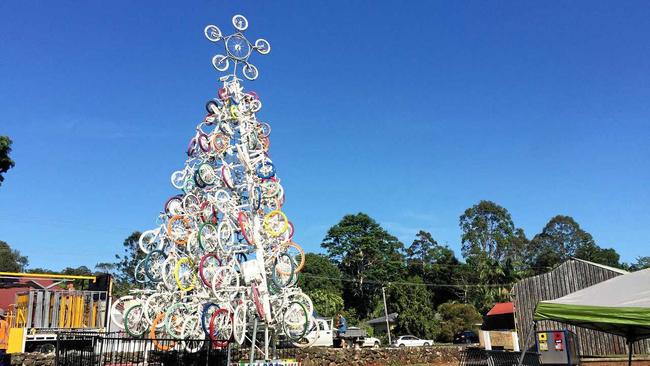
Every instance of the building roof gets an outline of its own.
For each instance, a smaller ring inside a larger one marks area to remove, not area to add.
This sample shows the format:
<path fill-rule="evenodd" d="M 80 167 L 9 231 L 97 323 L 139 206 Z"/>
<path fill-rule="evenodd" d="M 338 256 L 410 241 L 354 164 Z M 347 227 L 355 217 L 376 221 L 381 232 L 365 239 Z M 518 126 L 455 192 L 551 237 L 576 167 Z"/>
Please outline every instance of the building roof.
<path fill-rule="evenodd" d="M 378 317 L 380 318 L 375 318 L 368 321 L 366 323 L 370 325 L 377 324 L 386 323 L 386 317 Z M 391 313 L 389 314 L 388 315 L 388 322 L 391 323 L 395 322 L 398 316 L 398 313 Z"/>
<path fill-rule="evenodd" d="M 513 302 L 506 302 L 502 303 L 499 303 L 495 304 L 491 310 L 485 315 L 489 316 L 499 315 L 506 314 L 513 314 L 514 312 L 514 306 Z"/>

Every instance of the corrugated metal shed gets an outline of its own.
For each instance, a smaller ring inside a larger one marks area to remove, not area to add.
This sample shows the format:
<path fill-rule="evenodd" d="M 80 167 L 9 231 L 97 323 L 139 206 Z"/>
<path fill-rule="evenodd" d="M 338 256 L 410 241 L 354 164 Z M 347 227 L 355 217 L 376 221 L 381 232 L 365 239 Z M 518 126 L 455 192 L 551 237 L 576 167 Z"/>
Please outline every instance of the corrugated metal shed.
<path fill-rule="evenodd" d="M 529 333 L 533 326 L 533 315 L 536 304 L 540 301 L 556 299 L 576 291 L 626 273 L 626 271 L 578 259 L 572 259 L 563 263 L 547 273 L 522 280 L 515 284 L 511 293 L 515 308 L 515 319 L 521 347 L 524 348 L 524 341 L 530 347 L 533 342 Z M 582 355 L 600 356 L 611 355 L 626 355 L 627 349 L 624 338 L 600 332 L 549 321 L 540 321 L 537 325 L 538 330 L 570 329 L 577 334 L 580 344 L 580 351 Z M 634 348 L 634 354 L 645 354 L 650 353 L 650 341 L 637 342 Z"/>

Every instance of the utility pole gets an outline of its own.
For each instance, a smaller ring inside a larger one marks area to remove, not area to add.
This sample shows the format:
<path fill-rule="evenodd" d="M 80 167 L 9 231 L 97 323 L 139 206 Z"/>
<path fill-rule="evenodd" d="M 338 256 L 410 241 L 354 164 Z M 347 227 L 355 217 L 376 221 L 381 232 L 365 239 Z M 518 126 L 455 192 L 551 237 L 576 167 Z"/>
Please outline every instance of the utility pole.
<path fill-rule="evenodd" d="M 385 291 L 385 287 L 382 287 L 382 289 L 384 308 L 385 318 L 387 330 L 388 340 L 388 345 L 390 345 L 392 343 L 391 338 L 390 328 L 388 316 L 386 300 Z"/>

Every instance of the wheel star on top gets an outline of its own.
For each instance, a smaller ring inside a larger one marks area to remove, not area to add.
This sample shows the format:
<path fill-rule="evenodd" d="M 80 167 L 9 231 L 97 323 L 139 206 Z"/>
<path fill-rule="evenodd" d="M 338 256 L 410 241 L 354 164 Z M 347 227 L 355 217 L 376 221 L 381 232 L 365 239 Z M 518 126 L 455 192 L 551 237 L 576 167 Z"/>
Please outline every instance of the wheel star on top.
<path fill-rule="evenodd" d="M 270 53 L 271 48 L 269 42 L 261 38 L 256 40 L 253 45 L 244 35 L 242 32 L 248 28 L 248 20 L 242 15 L 236 15 L 232 18 L 232 22 L 237 32 L 228 36 L 223 36 L 220 29 L 214 25 L 208 25 L 204 30 L 206 38 L 212 42 L 218 42 L 223 39 L 225 48 L 225 55 L 221 54 L 215 55 L 212 60 L 213 66 L 219 71 L 225 71 L 229 69 L 231 60 L 234 65 L 233 72 L 233 76 L 236 72 L 238 64 L 243 64 L 242 72 L 243 76 L 249 80 L 255 80 L 258 76 L 258 72 L 257 68 L 247 61 L 254 50 L 263 55 Z"/>

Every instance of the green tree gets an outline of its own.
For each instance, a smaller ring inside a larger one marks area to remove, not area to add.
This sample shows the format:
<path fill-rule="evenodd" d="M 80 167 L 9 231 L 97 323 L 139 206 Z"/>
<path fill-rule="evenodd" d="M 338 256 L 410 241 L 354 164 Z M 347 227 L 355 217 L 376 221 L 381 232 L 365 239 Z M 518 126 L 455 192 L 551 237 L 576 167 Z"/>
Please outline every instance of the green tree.
<path fill-rule="evenodd" d="M 576 255 L 576 251 L 581 247 L 586 248 L 594 248 L 596 245 L 591 235 L 587 232 L 581 229 L 578 223 L 571 216 L 558 215 L 550 219 L 541 232 L 531 240 L 527 257 L 529 263 L 535 273 L 544 273 L 556 265 L 559 264 Z"/>
<path fill-rule="evenodd" d="M 298 286 L 307 293 L 311 293 L 317 290 L 323 290 L 340 296 L 342 288 L 341 277 L 341 270 L 325 255 L 313 253 L 305 253 L 305 265 L 298 276 Z"/>
<path fill-rule="evenodd" d="M 123 254 L 121 255 L 116 254 L 117 261 L 115 265 L 116 270 L 114 291 L 112 292 L 117 296 L 122 295 L 127 293 L 129 289 L 139 287 L 135 279 L 135 269 L 138 263 L 145 258 L 145 254 L 139 249 L 139 239 L 141 234 L 139 231 L 135 231 L 124 240 L 123 245 Z"/>
<path fill-rule="evenodd" d="M 635 263 L 634 263 L 630 265 L 630 270 L 633 271 L 641 270 L 643 269 L 650 268 L 650 256 L 643 256 L 637 258 Z"/>
<path fill-rule="evenodd" d="M 466 210 L 460 217 L 460 227 L 462 231 L 462 255 L 467 260 L 476 262 L 481 259 L 488 258 L 499 263 L 509 259 L 515 262 L 522 260 L 522 253 L 525 248 L 526 240 L 522 240 L 523 230 L 516 229 L 510 214 L 505 208 L 491 201 L 482 200 L 477 204 Z"/>
<path fill-rule="evenodd" d="M 431 287 L 433 305 L 436 307 L 441 303 L 453 300 L 459 298 L 456 292 L 452 286 L 454 283 L 455 272 L 461 264 L 455 256 L 454 252 L 446 246 L 440 245 L 433 237 L 430 233 L 421 230 L 416 234 L 416 238 L 413 242 L 406 250 L 407 274 L 419 276 L 425 283 L 439 285 L 438 287 Z"/>
<path fill-rule="evenodd" d="M 328 317 L 334 317 L 336 314 L 344 309 L 344 302 L 342 298 L 339 294 L 334 293 L 327 290 L 315 290 L 308 293 L 311 298 L 315 309 L 319 316 Z"/>
<path fill-rule="evenodd" d="M 387 300 L 387 309 L 388 313 L 397 312 L 398 316 L 395 323 L 395 329 L 398 334 L 410 334 L 427 339 L 432 339 L 436 338 L 439 326 L 432 303 L 432 295 L 421 278 L 417 276 L 410 276 L 401 283 L 393 283 L 388 285 L 386 290 Z"/>
<path fill-rule="evenodd" d="M 528 241 L 522 229 L 516 228 L 508 211 L 503 207 L 491 201 L 482 201 L 466 210 L 460 218 L 460 225 L 462 232 L 462 251 L 466 261 L 466 266 L 459 271 L 458 283 L 463 291 L 464 301 L 472 304 L 481 310 L 491 307 L 495 302 L 507 299 L 508 290 L 519 277 L 524 267 L 524 255 L 528 245 Z"/>
<path fill-rule="evenodd" d="M 576 249 L 575 256 L 577 258 L 613 267 L 622 267 L 622 264 L 620 262 L 620 256 L 615 249 L 611 248 L 602 248 L 594 243 L 588 243 L 581 245 Z"/>
<path fill-rule="evenodd" d="M 0 240 L 0 271 L 7 272 L 20 272 L 24 271 L 29 262 L 27 257 L 22 255 L 18 250 L 12 248 L 5 242 Z"/>
<path fill-rule="evenodd" d="M 471 304 L 463 304 L 450 302 L 442 304 L 438 308 L 438 317 L 440 320 L 440 331 L 437 340 L 441 342 L 452 342 L 454 334 L 455 334 L 461 331 L 478 329 L 478 324 L 482 323 L 482 316 Z"/>
<path fill-rule="evenodd" d="M 82 265 L 78 267 L 67 267 L 63 269 L 60 273 L 64 275 L 87 276 L 92 276 L 93 272 L 87 267 Z M 87 284 L 89 280 L 73 280 L 74 286 L 76 290 L 84 289 Z"/>
<path fill-rule="evenodd" d="M 0 136 L 0 186 L 4 180 L 3 174 L 7 172 L 7 171 L 15 166 L 15 162 L 10 158 L 9 154 L 11 153 L 12 149 L 11 150 L 12 140 L 7 136 Z"/>
<path fill-rule="evenodd" d="M 117 267 L 117 263 L 105 262 L 100 262 L 95 265 L 95 266 L 96 273 L 106 273 L 113 274 Z"/>
<path fill-rule="evenodd" d="M 365 318 L 373 308 L 373 304 L 377 300 L 381 283 L 386 283 L 398 279 L 403 271 L 404 258 L 403 253 L 403 244 L 396 238 L 383 229 L 374 219 L 363 213 L 344 216 L 341 221 L 329 229 L 321 246 L 327 250 L 329 258 L 337 264 L 343 275 L 351 280 L 343 283 L 345 306 L 354 308 L 359 317 Z"/>

